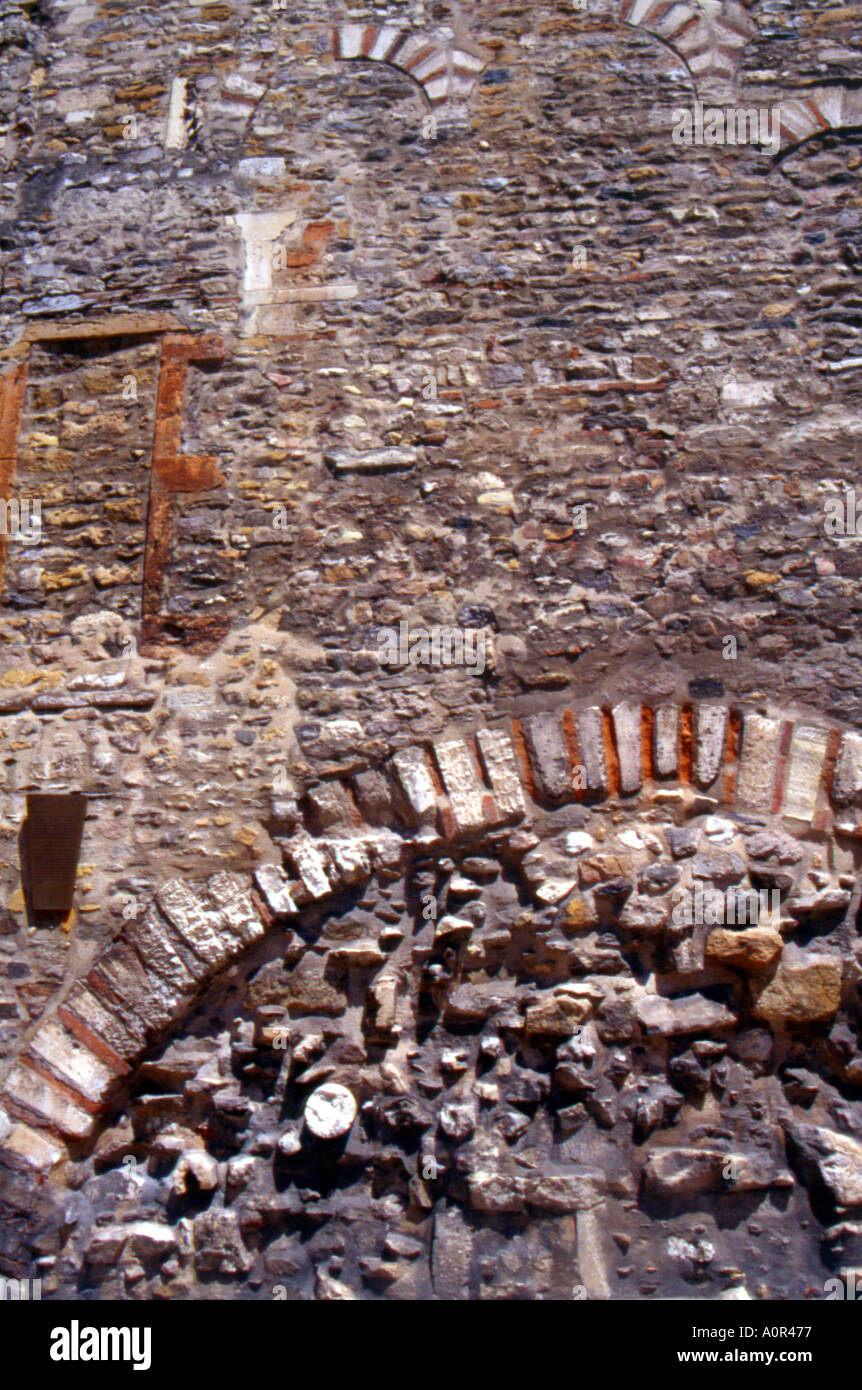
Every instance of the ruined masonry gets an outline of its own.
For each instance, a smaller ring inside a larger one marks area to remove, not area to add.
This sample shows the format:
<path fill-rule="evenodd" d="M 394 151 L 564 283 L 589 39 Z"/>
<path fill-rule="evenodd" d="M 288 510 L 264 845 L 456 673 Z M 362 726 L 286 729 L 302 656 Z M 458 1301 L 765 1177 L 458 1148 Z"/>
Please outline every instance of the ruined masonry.
<path fill-rule="evenodd" d="M 862 1274 L 862 551 L 859 547 L 862 16 L 842 3 L 627 0 L 326 5 L 320 0 L 0 1 L 0 1278 L 37 1279 L 46 1300 L 807 1300 Z M 684 144 L 673 133 L 690 112 L 693 129 L 726 133 Z M 776 120 L 774 148 L 753 138 L 760 113 Z"/>

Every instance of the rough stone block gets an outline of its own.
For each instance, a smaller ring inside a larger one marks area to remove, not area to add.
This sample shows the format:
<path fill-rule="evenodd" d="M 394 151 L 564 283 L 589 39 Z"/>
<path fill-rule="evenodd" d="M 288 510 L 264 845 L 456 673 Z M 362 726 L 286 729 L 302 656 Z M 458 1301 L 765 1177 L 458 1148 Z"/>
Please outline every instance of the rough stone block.
<path fill-rule="evenodd" d="M 421 825 L 433 825 L 436 820 L 437 794 L 426 755 L 422 748 L 414 746 L 400 750 L 392 757 L 391 764 L 400 787 L 403 792 L 415 822 Z"/>
<path fill-rule="evenodd" d="M 355 812 L 348 792 L 340 782 L 333 780 L 318 785 L 309 789 L 306 794 L 313 829 L 319 833 L 323 833 L 336 826 L 352 828 L 355 821 Z"/>
<path fill-rule="evenodd" d="M 386 779 L 379 770 L 370 769 L 354 775 L 353 782 L 359 810 L 365 822 L 372 826 L 381 826 L 388 825 L 394 817 L 389 788 Z"/>
<path fill-rule="evenodd" d="M 783 1027 L 788 1024 L 810 1024 L 828 1021 L 834 1016 L 840 1005 L 842 972 L 841 959 L 837 954 L 810 952 L 791 944 L 786 946 L 774 976 L 766 983 L 758 982 L 752 985 L 755 993 L 754 1015 L 774 1027 Z"/>
<path fill-rule="evenodd" d="M 283 919 L 298 914 L 298 909 L 290 892 L 291 884 L 281 868 L 272 864 L 262 864 L 254 872 L 254 883 L 268 909 L 276 919 Z"/>
<path fill-rule="evenodd" d="M 325 860 L 316 844 L 306 832 L 301 831 L 286 844 L 284 850 L 286 859 L 297 875 L 308 898 L 316 900 L 327 896 L 332 890 L 326 870 Z"/>
<path fill-rule="evenodd" d="M 723 1031 L 735 1024 L 736 1016 L 722 1005 L 714 1002 L 699 994 L 674 998 L 652 995 L 641 999 L 636 1006 L 636 1016 L 648 1035 L 677 1036 L 692 1033 Z"/>

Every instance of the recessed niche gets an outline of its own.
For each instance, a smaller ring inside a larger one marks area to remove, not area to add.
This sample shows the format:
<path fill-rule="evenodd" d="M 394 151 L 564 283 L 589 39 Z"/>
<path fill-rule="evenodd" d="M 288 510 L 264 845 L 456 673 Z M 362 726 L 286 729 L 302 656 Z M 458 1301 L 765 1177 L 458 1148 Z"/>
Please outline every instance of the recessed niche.
<path fill-rule="evenodd" d="M 77 793 L 29 793 L 19 839 L 22 883 L 30 925 L 57 926 L 72 909 L 88 797 Z"/>

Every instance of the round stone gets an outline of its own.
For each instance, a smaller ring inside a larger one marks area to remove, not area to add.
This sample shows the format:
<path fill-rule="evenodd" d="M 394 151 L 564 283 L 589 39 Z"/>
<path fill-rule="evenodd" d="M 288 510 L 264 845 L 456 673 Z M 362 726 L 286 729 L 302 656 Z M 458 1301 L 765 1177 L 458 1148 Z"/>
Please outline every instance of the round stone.
<path fill-rule="evenodd" d="M 352 1125 L 357 1113 L 357 1104 L 355 1098 L 347 1088 L 335 1083 L 327 1083 L 317 1088 L 307 1100 L 304 1113 L 305 1124 L 312 1134 L 321 1139 L 333 1139 L 347 1134 Z"/>

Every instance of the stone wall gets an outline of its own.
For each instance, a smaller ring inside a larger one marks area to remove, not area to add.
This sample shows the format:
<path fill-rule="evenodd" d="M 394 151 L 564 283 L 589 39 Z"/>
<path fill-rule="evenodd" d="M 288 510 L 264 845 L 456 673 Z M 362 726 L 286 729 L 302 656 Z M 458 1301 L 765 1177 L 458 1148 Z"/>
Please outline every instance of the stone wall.
<path fill-rule="evenodd" d="M 0 1099 L 0 1271 L 38 1270 L 50 1291 L 111 1296 L 389 1297 L 800 1297 L 856 1263 L 862 1166 L 857 872 L 862 718 L 854 490 L 859 461 L 860 21 L 855 8 L 817 3 L 364 4 L 5 1 L 0 7 L 0 495 L 7 524 L 0 539 Z M 28 909 L 18 850 L 27 793 L 83 791 L 89 798 L 73 908 L 49 924 Z M 777 112 L 774 146 L 678 143 L 673 133 L 694 107 Z M 697 886 L 780 897 L 770 924 L 679 920 Z M 346 1135 L 316 1135 L 347 1102 L 342 1086 L 359 1109 Z M 8 524 L 38 503 L 38 533 Z"/>

